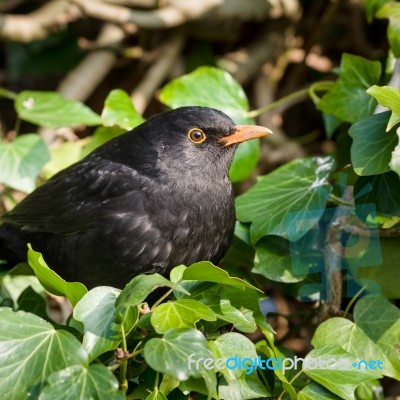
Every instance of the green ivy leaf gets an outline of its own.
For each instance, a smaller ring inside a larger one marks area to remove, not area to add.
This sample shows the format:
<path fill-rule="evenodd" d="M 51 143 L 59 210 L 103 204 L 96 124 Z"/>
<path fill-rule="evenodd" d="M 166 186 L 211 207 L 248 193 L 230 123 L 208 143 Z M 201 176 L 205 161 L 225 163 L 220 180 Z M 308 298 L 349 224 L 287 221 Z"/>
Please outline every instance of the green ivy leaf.
<path fill-rule="evenodd" d="M 15 102 L 15 108 L 18 115 L 21 119 L 38 125 L 54 128 L 65 127 L 73 127 L 81 125 L 85 125 L 89 126 L 102 124 L 99 116 L 82 103 L 77 101 L 68 99 L 56 92 L 34 91 L 22 91 L 17 96 Z"/>
<path fill-rule="evenodd" d="M 108 400 L 122 400 L 126 397 L 119 390 L 119 385 L 115 376 L 103 365 L 96 364 L 88 366 L 75 365 L 54 373 L 48 377 L 47 384 L 40 393 L 39 400 L 52 400 L 57 399 L 70 400 L 85 399 Z"/>
<path fill-rule="evenodd" d="M 326 134 L 328 139 L 332 139 L 334 135 L 338 128 L 342 125 L 342 121 L 333 115 L 325 113 L 322 113 L 323 120 Z"/>
<path fill-rule="evenodd" d="M 394 131 L 388 132 L 385 131 L 389 117 L 389 112 L 382 112 L 384 113 L 375 114 L 361 119 L 350 128 L 349 133 L 353 140 L 351 148 L 351 159 L 354 170 L 358 175 L 372 175 L 381 174 L 390 170 L 389 162 L 391 161 L 392 153 L 398 142 L 398 138 Z"/>
<path fill-rule="evenodd" d="M 400 359 L 398 346 L 400 342 L 400 310 L 383 297 L 375 298 L 363 298 L 358 301 L 354 310 L 354 319 L 356 323 L 364 332 L 379 348 L 386 356 L 396 372 L 397 379 L 400 379 Z"/>
<path fill-rule="evenodd" d="M 21 294 L 18 299 L 17 304 L 18 302 L 18 311 L 22 311 L 29 312 L 38 316 L 44 319 L 48 319 L 47 313 L 47 309 L 46 300 L 29 285 Z"/>
<path fill-rule="evenodd" d="M 352 272 L 353 279 L 358 282 L 360 286 L 367 286 L 370 281 L 374 286 L 379 285 L 380 289 L 385 296 L 393 299 L 400 298 L 400 294 L 398 284 L 400 281 L 400 269 L 397 262 L 398 258 L 399 241 L 398 238 L 388 238 L 380 237 L 380 244 L 382 256 L 382 262 L 378 265 L 371 265 L 367 267 L 361 267 L 354 262 L 354 264 L 350 257 L 347 261 L 349 268 Z"/>
<path fill-rule="evenodd" d="M 89 361 L 92 361 L 107 351 L 114 350 L 118 345 L 122 339 L 121 328 L 121 324 L 115 322 L 115 302 L 121 291 L 115 288 L 103 286 L 97 287 L 89 291 L 77 304 L 74 309 L 73 315 L 74 319 L 83 323 L 84 327 L 83 345 L 89 356 Z M 127 335 L 136 323 L 138 319 L 138 313 L 137 308 L 132 308 L 133 311 L 124 325 L 124 331 Z"/>
<path fill-rule="evenodd" d="M 118 127 L 109 127 L 99 126 L 95 131 L 88 142 L 84 147 L 79 157 L 82 158 L 89 154 L 100 146 L 104 144 L 114 138 L 119 136 L 126 131 Z"/>
<path fill-rule="evenodd" d="M 246 115 L 249 110 L 249 104 L 245 93 L 241 86 L 234 80 L 230 74 L 220 69 L 206 66 L 198 68 L 193 72 L 180 77 L 172 81 L 162 88 L 159 97 L 161 102 L 172 108 L 193 105 L 210 107 L 218 109 L 224 112 L 234 120 L 236 124 L 251 124 L 255 122 Z M 259 160 L 259 140 L 250 140 L 252 141 L 242 143 L 238 146 L 230 171 L 230 177 L 233 182 L 238 182 L 248 178 Z"/>
<path fill-rule="evenodd" d="M 400 131 L 395 132 L 397 133 L 398 139 L 399 141 L 397 145 L 394 149 L 392 153 L 391 160 L 389 164 L 390 168 L 400 176 Z"/>
<path fill-rule="evenodd" d="M 45 165 L 43 169 L 43 173 L 46 179 L 48 179 L 60 171 L 66 168 L 76 162 L 80 160 L 82 151 L 83 140 L 78 140 L 80 141 L 72 142 L 68 141 L 64 142 L 59 146 L 50 150 L 51 156 L 51 160 Z"/>
<path fill-rule="evenodd" d="M 386 3 L 390 2 L 392 0 L 364 0 L 365 11 L 369 22 L 372 22 L 378 10 Z"/>
<path fill-rule="evenodd" d="M 388 86 L 381 87 L 374 85 L 367 90 L 367 93 L 374 97 L 378 102 L 380 104 L 384 106 L 389 108 L 392 112 L 389 120 L 387 126 L 386 131 L 389 131 L 396 125 L 400 122 L 400 89 Z"/>
<path fill-rule="evenodd" d="M 109 127 L 113 126 L 117 126 L 126 130 L 130 130 L 145 121 L 136 110 L 128 94 L 124 91 L 120 89 L 113 89 L 108 95 L 105 101 L 104 108 L 101 115 L 101 118 L 104 125 Z"/>
<path fill-rule="evenodd" d="M 167 331 L 162 338 L 153 338 L 147 341 L 144 347 L 144 358 L 151 368 L 164 374 L 167 373 L 182 381 L 186 380 L 190 377 L 198 378 L 202 377 L 205 379 L 209 394 L 215 393 L 216 382 L 216 378 L 213 371 L 205 368 L 203 363 L 199 362 L 197 369 L 196 363 L 199 358 L 213 358 L 213 354 L 208 347 L 207 341 L 201 332 L 197 330 L 184 328 L 176 329 L 174 328 Z"/>
<path fill-rule="evenodd" d="M 274 372 L 279 380 L 282 382 L 282 386 L 289 396 L 291 400 L 297 400 L 297 395 L 296 391 L 285 375 L 282 370 L 278 369 L 274 371 Z M 262 353 L 268 358 L 273 358 L 278 359 L 279 356 L 284 357 L 283 353 L 282 353 L 274 346 L 271 348 L 267 346 L 262 342 L 257 345 L 257 350 Z M 273 343 L 273 339 L 268 341 Z"/>
<path fill-rule="evenodd" d="M 146 400 L 168 400 L 166 396 L 160 391 L 156 389 L 156 390 L 151 393 L 150 394 L 147 398 L 146 396 Z"/>
<path fill-rule="evenodd" d="M 218 267 L 214 266 L 211 262 L 205 261 L 201 261 L 193 264 L 184 270 L 182 278 L 184 280 L 194 280 L 210 282 L 218 283 L 243 289 L 248 288 L 257 291 L 261 292 L 261 290 L 255 287 L 242 279 L 235 277 L 230 277 L 228 273 L 224 270 Z"/>
<path fill-rule="evenodd" d="M 0 381 L 0 392 L 2 397 L 11 400 L 25 399 L 33 396 L 43 384 L 45 379 L 54 372 L 72 365 L 87 365 L 87 356 L 78 340 L 68 332 L 61 330 L 55 330 L 51 324 L 32 314 L 19 311 L 14 313 L 9 307 L 0 308 L 0 368 L 2 377 Z"/>
<path fill-rule="evenodd" d="M 354 400 L 354 391 L 359 384 L 365 381 L 381 378 L 380 370 L 366 370 L 362 368 L 358 369 L 357 367 L 359 360 L 343 349 L 339 346 L 331 345 L 325 345 L 311 351 L 304 360 L 303 372 L 318 383 L 337 395 L 341 398 L 347 400 Z M 326 365 L 330 365 L 333 358 L 337 363 L 341 359 L 346 359 L 346 362 L 341 362 L 340 368 L 326 368 L 320 366 L 323 361 Z M 309 362 L 309 367 L 304 366 Z M 355 367 L 351 364 L 355 363 Z M 317 366 L 316 362 L 320 363 Z"/>
<path fill-rule="evenodd" d="M 328 390 L 318 384 L 314 383 L 311 383 L 303 388 L 298 394 L 297 400 L 317 400 L 315 399 L 322 400 L 341 400 L 341 398 L 328 391 Z"/>
<path fill-rule="evenodd" d="M 260 305 L 260 301 L 266 297 L 265 295 L 255 291 L 247 288 L 243 291 L 235 287 L 229 286 L 218 286 L 217 289 L 218 296 L 222 299 L 228 299 L 233 307 L 239 309 L 243 308 L 249 310 L 253 312 L 254 319 L 262 331 L 265 336 L 271 335 L 274 331 L 271 326 L 267 323 L 264 315 L 261 311 Z M 207 299 L 205 298 L 202 300 L 206 303 Z"/>
<path fill-rule="evenodd" d="M 367 89 L 378 82 L 381 74 L 381 64 L 376 61 L 369 61 L 361 57 L 348 54 L 343 54 L 340 69 L 340 76 L 330 91 L 323 96 L 317 107 L 320 110 L 326 113 L 331 114 L 344 121 L 353 123 L 357 121 L 361 118 L 371 114 L 375 106 L 376 102 L 366 92 Z"/>
<path fill-rule="evenodd" d="M 256 252 L 254 262 L 254 267 L 251 272 L 262 275 L 268 279 L 279 282 L 292 283 L 302 281 L 306 275 L 295 274 L 292 270 L 292 261 L 289 242 L 284 238 L 277 236 L 267 236 L 258 241 L 255 247 Z"/>
<path fill-rule="evenodd" d="M 12 299 L 14 303 L 18 304 L 18 299 L 25 289 L 30 286 L 38 293 L 42 295 L 43 298 L 45 298 L 46 294 L 45 290 L 37 278 L 34 274 L 30 266 L 26 263 L 20 263 L 10 270 L 6 270 L 7 274 L 1 277 L 1 286 L 0 295 L 4 297 L 8 297 Z"/>
<path fill-rule="evenodd" d="M 78 302 L 87 292 L 86 286 L 79 282 L 68 282 L 61 278 L 57 273 L 50 269 L 43 258 L 42 254 L 33 250 L 30 244 L 28 244 L 28 262 L 32 269 L 34 270 L 35 274 L 45 289 L 51 293 L 62 296 L 66 296 L 74 307 Z"/>
<path fill-rule="evenodd" d="M 256 323 L 253 317 L 253 312 L 249 310 L 242 307 L 240 310 L 231 305 L 230 301 L 225 299 L 221 299 L 219 305 L 219 309 L 215 311 L 219 314 L 218 318 L 233 324 L 234 328 L 242 332 L 251 333 L 255 331 L 257 327 Z"/>
<path fill-rule="evenodd" d="M 167 395 L 172 391 L 179 386 L 180 382 L 179 380 L 168 374 L 164 374 L 163 377 L 162 381 L 159 387 L 159 390 L 165 395 Z"/>
<path fill-rule="evenodd" d="M 152 291 L 159 287 L 168 287 L 188 295 L 190 294 L 181 286 L 168 280 L 162 276 L 156 273 L 157 274 L 145 275 L 138 275 L 129 282 L 122 291 L 116 301 L 116 310 L 117 320 L 124 317 L 128 311 L 129 308 L 137 308 L 137 305 L 143 301 Z"/>
<path fill-rule="evenodd" d="M 178 283 L 182 278 L 184 270 L 187 268 L 185 265 L 180 265 L 173 268 L 170 273 L 170 280 L 175 283 Z"/>
<path fill-rule="evenodd" d="M 328 320 L 319 325 L 312 340 L 312 345 L 317 348 L 327 345 L 337 345 L 341 347 L 356 358 L 365 360 L 368 362 L 372 360 L 380 360 L 383 364 L 383 370 L 379 370 L 381 374 L 395 378 L 399 378 L 400 372 L 395 369 L 387 358 L 384 352 L 358 327 L 356 323 L 344 318 L 335 317 Z"/>
<path fill-rule="evenodd" d="M 190 377 L 189 379 L 181 382 L 178 387 L 183 393 L 188 394 L 191 392 L 195 392 L 207 396 L 208 392 L 203 378 L 196 378 Z M 179 399 L 182 400 L 187 400 L 185 399 Z"/>
<path fill-rule="evenodd" d="M 255 252 L 253 247 L 242 240 L 235 234 L 228 250 L 223 259 L 222 264 L 226 268 L 234 268 L 253 267 L 254 263 Z M 238 220 L 236 224 L 240 223 Z"/>
<path fill-rule="evenodd" d="M 357 388 L 355 394 L 357 395 L 355 396 L 357 400 L 375 400 L 376 398 L 375 392 L 376 393 L 383 393 L 383 389 L 381 384 L 379 380 L 371 380 L 373 381 L 362 382 Z"/>
<path fill-rule="evenodd" d="M 35 189 L 35 181 L 41 169 L 51 157 L 49 151 L 43 140 L 36 134 L 25 134 L 18 136 L 13 142 L 9 143 L 0 141 L 0 165 L 2 166 L 0 170 L 0 183 L 6 184 L 14 189 L 29 193 Z"/>
<path fill-rule="evenodd" d="M 251 222 L 250 234 L 253 244 L 266 235 L 275 235 L 288 238 L 288 224 L 294 221 L 288 221 L 291 213 L 296 213 L 296 217 L 300 220 L 305 218 L 309 210 L 313 210 L 313 219 L 317 221 L 324 212 L 326 201 L 332 188 L 327 180 L 334 167 L 334 162 L 330 157 L 324 158 L 311 158 L 293 161 L 277 169 L 268 175 L 259 177 L 257 183 L 247 192 L 236 198 L 236 206 L 237 218 L 242 222 Z M 305 234 L 307 230 L 300 230 L 292 235 L 291 240 L 298 240 Z"/>
<path fill-rule="evenodd" d="M 176 108 L 191 105 L 210 107 L 218 109 L 224 112 L 228 115 L 238 124 L 252 124 L 252 119 L 246 116 L 249 109 L 248 101 L 245 93 L 241 86 L 236 82 L 230 74 L 218 68 L 205 66 L 197 68 L 194 72 L 184 75 L 176 79 L 164 86 L 161 90 L 159 98 L 162 103 L 172 108 Z"/>
<path fill-rule="evenodd" d="M 387 34 L 391 49 L 396 57 L 400 57 L 400 5 L 396 2 L 390 1 L 385 4 L 380 8 L 376 14 L 376 18 L 388 18 L 389 22 Z"/>
<path fill-rule="evenodd" d="M 241 334 L 234 332 L 223 334 L 214 341 L 209 343 L 213 351 L 215 359 L 221 358 L 227 361 L 230 368 L 225 367 L 219 371 L 225 376 L 225 378 L 229 381 L 240 379 L 241 376 L 247 371 L 252 372 L 253 365 L 240 365 L 243 363 L 234 360 L 244 359 L 257 359 L 258 356 L 254 344 L 248 338 Z M 232 358 L 233 360 L 228 360 Z"/>
<path fill-rule="evenodd" d="M 237 400 L 250 400 L 260 398 L 266 399 L 264 398 L 271 396 L 271 394 L 260 380 L 257 373 L 254 372 L 248 375 L 244 375 L 241 379 L 230 381 L 228 381 L 224 376 L 219 383 L 218 390 L 218 394 L 222 399 Z"/>
<path fill-rule="evenodd" d="M 378 212 L 388 215 L 400 216 L 400 179 L 398 175 L 392 171 L 379 175 L 364 177 L 360 177 L 356 182 L 354 188 L 356 204 L 366 204 L 371 203 L 375 205 Z M 369 186 L 372 190 L 363 194 L 363 189 Z"/>
<path fill-rule="evenodd" d="M 188 328 L 193 327 L 196 322 L 200 320 L 215 321 L 216 317 L 215 313 L 207 306 L 195 300 L 189 299 L 182 299 L 175 301 L 162 304 L 155 308 L 151 316 L 151 323 L 156 331 L 159 333 L 164 333 L 171 328 Z"/>

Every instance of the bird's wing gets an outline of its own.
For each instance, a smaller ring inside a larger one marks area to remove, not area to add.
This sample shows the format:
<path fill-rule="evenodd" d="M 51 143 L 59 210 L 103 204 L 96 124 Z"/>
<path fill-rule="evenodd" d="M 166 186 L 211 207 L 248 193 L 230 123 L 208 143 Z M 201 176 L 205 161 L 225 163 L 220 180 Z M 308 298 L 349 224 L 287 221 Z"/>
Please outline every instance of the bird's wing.
<path fill-rule="evenodd" d="M 141 178 L 136 171 L 123 165 L 97 159 L 78 163 L 63 171 L 38 188 L 28 196 L 11 211 L 2 217 L 2 221 L 16 226 L 25 231 L 35 232 L 70 233 L 87 231 L 93 228 L 102 215 L 101 210 L 106 209 L 108 203 L 119 197 L 123 197 L 128 193 L 134 191 L 140 191 Z"/>

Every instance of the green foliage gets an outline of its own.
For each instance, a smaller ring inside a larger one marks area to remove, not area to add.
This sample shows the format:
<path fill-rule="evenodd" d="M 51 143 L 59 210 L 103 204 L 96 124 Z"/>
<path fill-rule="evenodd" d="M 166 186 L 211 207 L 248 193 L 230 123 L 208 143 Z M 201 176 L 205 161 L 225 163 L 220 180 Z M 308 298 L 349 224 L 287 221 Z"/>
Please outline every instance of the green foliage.
<path fill-rule="evenodd" d="M 11 143 L 0 141 L 0 163 L 2 167 L 0 170 L 0 182 L 18 190 L 26 192 L 31 192 L 35 187 L 35 180 L 44 165 L 50 158 L 49 152 L 43 140 L 37 134 L 26 134 L 18 137 Z"/>
<path fill-rule="evenodd" d="M 157 274 L 136 276 L 121 290 L 105 286 L 88 290 L 78 282 L 66 282 L 47 266 L 41 254 L 29 248 L 28 261 L 42 286 L 51 293 L 68 297 L 74 309 L 67 323 L 58 325 L 49 318 L 38 281 L 26 277 L 20 266 L 4 277 L 0 292 L 0 360 L 0 393 L 12 400 L 30 396 L 41 399 L 66 398 L 122 399 L 126 397 L 157 400 L 181 398 L 191 391 L 216 399 L 244 399 L 271 398 L 311 400 L 355 399 L 362 400 L 382 376 L 399 379 L 400 364 L 395 350 L 400 340 L 400 310 L 384 297 L 360 299 L 356 304 L 352 320 L 344 317 L 329 318 L 318 326 L 312 340 L 314 348 L 305 358 L 306 362 L 316 357 L 328 363 L 331 358 L 347 358 L 349 363 L 345 369 L 312 368 L 299 364 L 298 371 L 266 370 L 250 366 L 251 359 L 284 357 L 286 350 L 275 346 L 273 332 L 260 308 L 263 291 L 254 281 L 251 274 L 236 267 L 245 265 L 258 277 L 278 282 L 281 288 L 290 287 L 292 291 L 313 279 L 306 271 L 293 271 L 292 245 L 304 256 L 318 256 L 317 248 L 306 246 L 320 233 L 315 228 L 327 217 L 331 204 L 360 205 L 373 203 L 377 210 L 377 223 L 381 231 L 397 225 L 400 212 L 399 146 L 395 128 L 400 120 L 398 88 L 377 85 L 381 78 L 381 63 L 346 54 L 342 58 L 339 78 L 316 106 L 325 113 L 331 141 L 335 141 L 337 128 L 351 138 L 351 172 L 359 175 L 354 185 L 354 199 L 340 199 L 337 195 L 344 186 L 336 172 L 335 154 L 294 160 L 263 176 L 246 192 L 236 198 L 237 220 L 233 245 L 224 261 L 227 271 L 204 260 L 189 266 L 178 266 L 171 271 L 170 279 Z M 90 138 L 66 143 L 51 151 L 52 159 L 43 169 L 50 152 L 37 134 L 21 134 L 12 143 L 0 142 L 0 182 L 12 188 L 30 192 L 41 172 L 48 177 L 83 157 L 100 145 L 142 122 L 143 118 L 136 112 L 127 93 L 117 89 L 108 94 L 100 117 L 82 104 L 48 92 L 22 92 L 14 97 L 18 118 L 43 126 L 99 126 Z M 202 67 L 165 85 L 160 94 L 161 101 L 168 106 L 201 105 L 215 107 L 226 112 L 238 123 L 250 124 L 248 100 L 239 84 L 227 73 L 215 68 Z M 379 283 L 384 295 L 398 299 L 396 271 L 382 273 L 382 268 L 395 268 L 398 256 L 398 239 L 382 240 L 382 263 L 361 269 L 355 260 L 347 260 L 355 281 L 362 285 L 369 279 Z M 252 174 L 259 158 L 259 142 L 252 141 L 239 146 L 230 174 L 234 182 L 242 181 Z M 240 368 L 214 367 L 202 361 L 235 358 L 248 359 Z M 369 18 L 386 16 L 382 1 L 365 1 Z M 383 361 L 384 369 L 359 369 L 353 366 L 362 359 Z M 289 226 L 303 220 L 312 221 L 305 227 L 289 234 Z M 374 115 L 376 103 L 374 98 L 392 111 Z M 263 334 L 252 341 L 242 333 L 254 333 L 258 329 Z M 388 31 L 392 48 L 396 53 L 397 41 Z M 390 29 L 396 29 L 395 16 L 390 17 Z M 0 95 L 12 99 L 13 95 L 0 90 Z M 150 294 L 152 299 L 150 306 L 145 302 Z"/>
<path fill-rule="evenodd" d="M 371 22 L 373 18 L 374 18 L 378 10 L 386 3 L 390 2 L 392 0 L 365 0 L 365 10 L 369 21 Z"/>
<path fill-rule="evenodd" d="M 321 217 L 328 197 L 332 187 L 327 179 L 334 169 L 334 161 L 329 158 L 309 158 L 311 159 L 295 160 L 277 169 L 268 175 L 260 177 L 255 185 L 248 191 L 236 199 L 237 218 L 242 222 L 251 222 L 250 235 L 253 244 L 266 235 L 275 235 L 287 238 L 288 232 L 288 215 L 295 212 L 306 213 L 310 210 L 320 210 L 318 217 Z M 302 233 L 297 233 L 295 239 L 300 239 Z"/>
<path fill-rule="evenodd" d="M 388 86 L 381 87 L 374 85 L 367 90 L 367 93 L 371 95 L 382 105 L 389 108 L 392 112 L 391 116 L 387 125 L 387 131 L 389 131 L 396 125 L 400 122 L 400 89 Z"/>
<path fill-rule="evenodd" d="M 394 129 L 388 132 L 385 131 L 388 124 L 389 113 L 385 112 L 383 113 L 375 114 L 361 119 L 353 125 L 349 130 L 349 134 L 353 140 L 351 151 L 351 159 L 354 170 L 358 175 L 364 176 L 381 174 L 390 171 L 390 163 L 395 146 L 398 144 L 398 139 Z"/>
<path fill-rule="evenodd" d="M 388 39 L 392 50 L 395 56 L 398 57 L 400 56 L 400 4 L 395 2 L 386 2 L 377 12 L 375 16 L 378 18 L 389 18 L 388 33 Z"/>
<path fill-rule="evenodd" d="M 46 380 L 52 373 L 74 365 L 81 366 L 87 364 L 87 355 L 78 340 L 66 330 L 56 330 L 51 324 L 32 314 L 21 311 L 15 312 L 8 308 L 0 308 L 0 368 L 2 372 L 2 378 L 0 382 L 0 390 L 3 396 L 9 399 L 23 399 L 38 393 Z"/>
<path fill-rule="evenodd" d="M 62 127 L 72 127 L 82 125 L 92 126 L 93 125 L 99 125 L 101 121 L 99 116 L 80 102 L 64 98 L 59 94 L 55 92 L 22 91 L 17 96 L 15 100 L 15 108 L 19 117 L 23 120 L 42 126 L 55 128 Z"/>
<path fill-rule="evenodd" d="M 358 356 L 353 356 L 340 345 L 335 344 L 322 346 L 315 349 L 310 352 L 305 359 L 305 363 L 310 362 L 310 368 L 304 368 L 305 374 L 344 400 L 354 400 L 354 392 L 356 388 L 360 383 L 374 379 L 383 377 L 378 370 L 363 370 L 353 367 L 353 363 L 357 364 L 359 359 Z M 316 366 L 311 363 L 311 359 L 318 359 L 322 365 L 322 362 L 329 363 L 329 360 L 336 359 L 334 360 L 346 359 L 347 363 L 346 367 L 332 369 L 321 366 Z"/>
<path fill-rule="evenodd" d="M 73 306 L 84 296 L 87 291 L 86 287 L 81 282 L 67 282 L 63 279 L 48 266 L 40 253 L 33 250 L 29 244 L 28 247 L 28 262 L 43 286 L 49 292 L 57 295 L 66 296 L 70 301 Z"/>
<path fill-rule="evenodd" d="M 353 123 L 371 114 L 376 104 L 375 101 L 365 92 L 369 87 L 379 82 L 381 71 L 381 64 L 376 61 L 369 61 L 361 57 L 348 54 L 343 54 L 339 78 L 335 83 L 331 90 L 324 96 L 318 105 L 318 109 L 324 112 L 335 116 L 340 120 Z"/>
<path fill-rule="evenodd" d="M 58 398 L 62 398 L 66 400 L 87 399 L 110 400 L 121 400 L 125 398 L 119 388 L 118 382 L 114 375 L 105 367 L 101 365 L 95 364 L 89 366 L 75 365 L 54 373 L 49 376 L 47 380 L 47 384 L 41 392 L 38 400 L 52 400 Z"/>
<path fill-rule="evenodd" d="M 200 320 L 211 321 L 216 321 L 216 314 L 207 306 L 195 300 L 187 299 L 181 299 L 176 301 L 162 304 L 155 309 L 151 315 L 151 323 L 154 327 L 157 333 L 164 333 L 171 328 L 187 328 L 194 327 L 195 323 Z"/>
<path fill-rule="evenodd" d="M 105 101 L 104 108 L 101 116 L 102 122 L 105 126 L 116 126 L 126 130 L 130 130 L 144 121 L 141 115 L 137 113 L 127 93 L 119 89 L 111 91 Z"/>

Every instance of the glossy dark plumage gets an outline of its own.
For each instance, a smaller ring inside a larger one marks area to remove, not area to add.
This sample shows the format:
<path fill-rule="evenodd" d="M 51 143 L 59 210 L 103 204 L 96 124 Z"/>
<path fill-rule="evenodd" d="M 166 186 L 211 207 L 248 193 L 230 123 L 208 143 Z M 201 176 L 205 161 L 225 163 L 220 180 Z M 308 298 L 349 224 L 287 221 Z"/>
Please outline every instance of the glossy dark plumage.
<path fill-rule="evenodd" d="M 40 251 L 49 265 L 66 280 L 83 282 L 89 287 L 104 285 L 122 287 L 134 276 L 140 273 L 166 273 L 173 267 L 180 264 L 188 265 L 199 260 L 210 260 L 217 264 L 228 248 L 233 234 L 235 216 L 232 189 L 227 173 L 236 148 L 235 142 L 224 142 L 220 139 L 236 134 L 237 128 L 231 119 L 220 111 L 203 107 L 184 107 L 157 115 L 131 131 L 105 144 L 79 162 L 60 172 L 28 196 L 10 212 L 2 217 L 3 224 L 0 228 L 0 258 L 26 258 L 26 243 L 30 242 L 35 250 Z M 194 144 L 188 137 L 188 132 L 194 128 L 200 129 L 207 135 L 204 143 Z M 241 141 L 265 135 L 260 131 L 235 140 Z"/>

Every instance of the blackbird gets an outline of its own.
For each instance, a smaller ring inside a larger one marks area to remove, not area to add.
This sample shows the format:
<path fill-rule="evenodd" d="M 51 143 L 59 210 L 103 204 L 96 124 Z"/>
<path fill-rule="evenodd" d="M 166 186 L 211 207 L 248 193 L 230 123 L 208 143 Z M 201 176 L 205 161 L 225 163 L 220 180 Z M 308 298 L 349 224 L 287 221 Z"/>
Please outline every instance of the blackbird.
<path fill-rule="evenodd" d="M 58 173 L 30 194 L 11 211 L 2 216 L 3 223 L 0 227 L 0 258 L 15 261 L 26 260 L 27 243 L 31 243 L 33 248 L 42 253 L 48 264 L 66 280 L 83 282 L 89 288 L 101 285 L 122 287 L 132 278 L 141 273 L 159 273 L 164 275 L 179 264 L 189 265 L 197 261 L 206 260 L 218 263 L 228 249 L 233 235 L 235 216 L 233 192 L 228 172 L 237 144 L 247 140 L 264 136 L 271 132 L 266 128 L 258 126 L 237 125 L 223 112 L 209 107 L 181 107 L 159 114 L 128 132 L 106 143 L 78 162 Z"/>

